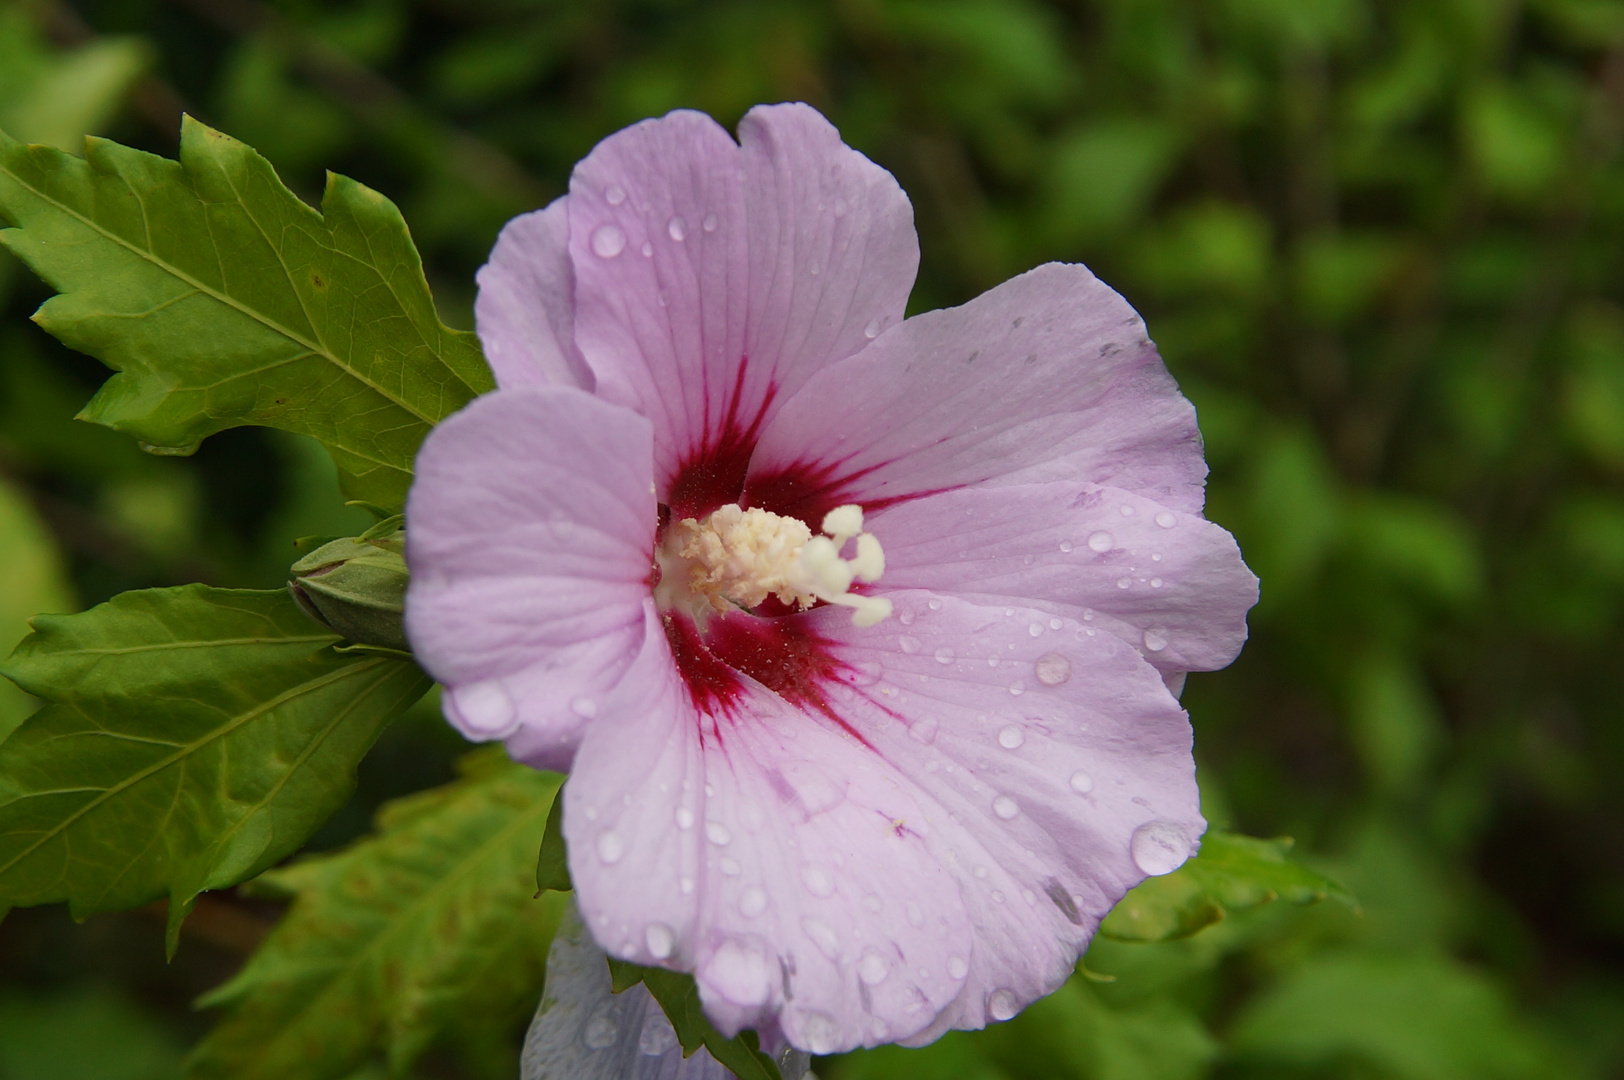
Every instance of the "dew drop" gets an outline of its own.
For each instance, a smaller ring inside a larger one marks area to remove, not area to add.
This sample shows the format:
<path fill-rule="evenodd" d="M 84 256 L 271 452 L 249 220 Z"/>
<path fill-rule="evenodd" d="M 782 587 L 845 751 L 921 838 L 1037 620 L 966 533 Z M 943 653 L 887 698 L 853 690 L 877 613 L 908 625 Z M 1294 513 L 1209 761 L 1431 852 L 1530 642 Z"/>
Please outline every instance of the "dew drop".
<path fill-rule="evenodd" d="M 709 233 L 716 231 L 718 224 L 718 220 L 714 214 L 708 214 L 702 221 L 702 228 L 704 232 Z"/>
<path fill-rule="evenodd" d="M 742 866 L 738 861 L 728 856 L 723 856 L 719 861 L 719 867 L 722 873 L 726 876 L 738 876 L 742 871 Z"/>
<path fill-rule="evenodd" d="M 1024 693 L 1024 683 L 1018 680 L 1009 686 L 1009 693 L 1014 696 L 1019 696 Z"/>
<path fill-rule="evenodd" d="M 876 985 L 885 980 L 890 970 L 890 964 L 880 953 L 874 950 L 866 950 L 860 958 L 857 969 L 859 977 L 864 984 L 871 986 Z"/>
<path fill-rule="evenodd" d="M 835 888 L 833 879 L 825 869 L 815 864 L 804 864 L 800 870 L 800 876 L 803 884 L 812 895 L 819 898 L 826 898 L 834 894 Z"/>
<path fill-rule="evenodd" d="M 948 974 L 955 980 L 961 980 L 967 976 L 969 968 L 967 961 L 961 956 L 951 956 L 948 962 Z"/>
<path fill-rule="evenodd" d="M 880 319 L 876 318 L 868 323 L 864 331 L 865 337 L 872 340 L 877 337 L 881 329 Z"/>
<path fill-rule="evenodd" d="M 905 626 L 911 626 L 914 622 L 916 618 L 916 613 L 912 611 L 903 611 L 898 616 L 899 622 Z"/>
<path fill-rule="evenodd" d="M 899 638 L 899 645 L 904 653 L 909 654 L 914 654 L 918 652 L 920 647 L 920 643 L 917 639 L 907 635 L 904 635 Z"/>
<path fill-rule="evenodd" d="M 645 931 L 645 943 L 650 954 L 656 959 L 663 960 L 668 958 L 674 949 L 675 941 L 675 934 L 670 927 L 662 923 L 655 922 L 648 925 Z"/>
<path fill-rule="evenodd" d="M 1127 577 L 1118 578 L 1117 585 L 1120 589 L 1126 589 L 1130 588 L 1132 583 L 1131 578 Z"/>
<path fill-rule="evenodd" d="M 929 717 L 924 717 L 917 721 L 908 728 L 909 736 L 922 744 L 929 745 L 934 742 L 939 728 L 938 722 L 934 719 Z"/>
<path fill-rule="evenodd" d="M 645 257 L 652 257 L 654 250 L 652 243 L 645 241 L 641 246 L 641 254 Z"/>
<path fill-rule="evenodd" d="M 642 1030 L 639 1037 L 639 1049 L 645 1056 L 659 1056 L 674 1047 L 678 1041 L 674 1028 L 661 1009 L 647 1009 Z"/>
<path fill-rule="evenodd" d="M 1034 663 L 1034 673 L 1039 682 L 1047 686 L 1057 686 L 1067 682 L 1071 673 L 1071 664 L 1067 658 L 1057 653 L 1046 653 Z"/>
<path fill-rule="evenodd" d="M 1097 553 L 1105 553 L 1111 551 L 1115 543 L 1113 535 L 1104 531 L 1099 531 L 1090 535 L 1087 540 L 1088 548 Z"/>
<path fill-rule="evenodd" d="M 625 190 L 617 184 L 612 184 L 605 189 L 604 196 L 609 205 L 614 206 L 618 206 L 625 202 L 627 196 Z"/>
<path fill-rule="evenodd" d="M 516 705 L 502 681 L 493 679 L 465 685 L 453 691 L 453 702 L 456 713 L 470 734 L 501 737 L 516 719 Z"/>
<path fill-rule="evenodd" d="M 1060 542 L 1059 547 L 1060 551 L 1064 553 L 1070 553 L 1073 549 L 1074 546 L 1070 540 L 1065 540 Z"/>
<path fill-rule="evenodd" d="M 1149 583 L 1152 588 L 1161 588 L 1163 585 L 1163 580 L 1159 577 L 1152 577 Z"/>
<path fill-rule="evenodd" d="M 622 838 L 612 830 L 601 833 L 596 843 L 597 854 L 602 862 L 607 865 L 612 865 L 618 862 L 623 856 L 625 852 L 625 844 Z"/>
<path fill-rule="evenodd" d="M 756 886 L 751 886 L 744 891 L 739 901 L 739 910 L 744 916 L 752 918 L 761 914 L 767 906 L 767 897 L 764 890 Z"/>
<path fill-rule="evenodd" d="M 1171 821 L 1157 820 L 1142 825 L 1135 830 L 1130 843 L 1130 852 L 1134 862 L 1146 875 L 1157 876 L 1168 874 L 1183 864 L 1191 855 L 1191 842 L 1183 827 Z"/>
<path fill-rule="evenodd" d="M 715 821 L 707 821 L 705 825 L 706 835 L 710 842 L 718 846 L 725 846 L 730 842 L 731 836 L 730 832 L 722 823 Z"/>
<path fill-rule="evenodd" d="M 1153 652 L 1159 652 L 1167 648 L 1168 642 L 1165 632 L 1157 629 L 1146 629 L 1143 634 L 1143 641 L 1145 648 Z"/>
<path fill-rule="evenodd" d="M 905 903 L 905 912 L 908 922 L 913 926 L 917 928 L 923 925 L 924 917 L 922 908 L 916 901 L 910 900 Z"/>
<path fill-rule="evenodd" d="M 1135 512 L 1133 507 L 1127 504 L 1122 504 L 1119 508 L 1119 512 L 1124 518 L 1132 516 Z"/>
<path fill-rule="evenodd" d="M 811 1010 L 802 1010 L 797 1013 L 799 1019 L 800 1037 L 797 1044 L 804 1044 L 805 1049 L 812 1054 L 821 1055 L 831 1054 L 840 1048 L 841 1042 L 839 1025 L 833 1018 L 823 1013 Z"/>
<path fill-rule="evenodd" d="M 1028 626 L 1028 632 L 1031 637 L 1039 637 L 1043 632 L 1043 628 L 1041 624 L 1037 623 L 1033 623 Z"/>
<path fill-rule="evenodd" d="M 606 1014 L 600 1014 L 592 1019 L 586 1026 L 583 1033 L 583 1040 L 587 1046 L 593 1049 L 604 1049 L 614 1045 L 618 1030 L 613 1018 Z"/>
<path fill-rule="evenodd" d="M 1059 630 L 1063 627 L 1063 622 L 1059 617 L 1049 619 L 1048 625 L 1051 630 Z"/>
<path fill-rule="evenodd" d="M 680 242 L 684 241 L 687 235 L 686 224 L 683 218 L 679 216 L 674 216 L 668 221 L 667 232 L 673 241 Z"/>
<path fill-rule="evenodd" d="M 1011 750 L 1017 749 L 1025 743 L 1025 731 L 1018 725 L 1012 724 L 1004 727 L 999 733 L 998 742 L 1003 748 Z"/>
<path fill-rule="evenodd" d="M 954 658 L 954 652 L 949 648 L 943 647 L 935 651 L 935 658 L 939 663 L 944 665 L 951 664 Z"/>
<path fill-rule="evenodd" d="M 1011 796 L 1001 795 L 993 800 L 992 807 L 995 814 L 1002 820 L 1011 820 L 1018 816 L 1020 812 L 1019 805 Z"/>
<path fill-rule="evenodd" d="M 692 811 L 685 807 L 678 807 L 675 812 L 675 821 L 679 829 L 686 831 L 686 830 L 691 829 L 695 821 Z"/>
<path fill-rule="evenodd" d="M 940 611 L 943 605 L 941 600 L 937 598 L 931 598 L 927 603 L 927 607 L 932 611 Z"/>
<path fill-rule="evenodd" d="M 801 924 L 803 930 L 823 954 L 830 960 L 836 960 L 839 954 L 839 941 L 833 930 L 820 920 L 804 917 Z"/>
<path fill-rule="evenodd" d="M 1177 519 L 1175 514 L 1169 511 L 1163 510 L 1155 515 L 1155 523 L 1160 527 L 1169 529 L 1174 527 L 1177 523 Z"/>
<path fill-rule="evenodd" d="M 597 704 L 591 697 L 578 696 L 571 701 L 570 708 L 578 716 L 588 719 L 594 718 L 597 714 Z"/>
<path fill-rule="evenodd" d="M 1094 789 L 1094 780 L 1090 774 L 1082 770 L 1077 770 L 1072 773 L 1069 779 L 1069 785 L 1073 791 L 1079 794 L 1087 794 Z"/>
<path fill-rule="evenodd" d="M 851 684 L 857 686 L 869 686 L 879 682 L 883 674 L 883 669 L 879 664 L 868 661 L 858 661 L 851 666 L 846 674 L 846 680 Z"/>
<path fill-rule="evenodd" d="M 683 895 L 691 895 L 695 890 L 696 884 L 694 879 L 690 877 L 682 877 L 679 881 L 679 889 Z"/>
<path fill-rule="evenodd" d="M 992 1020 L 1000 1022 L 1010 1020 L 1018 1013 L 1019 1009 L 1015 996 L 1009 990 L 1001 989 L 996 991 L 989 997 L 987 1007 L 989 1016 Z"/>
<path fill-rule="evenodd" d="M 621 254 L 626 244 L 626 234 L 616 225 L 606 224 L 597 228 L 591 235 L 590 245 L 595 254 L 604 258 L 612 258 Z"/>

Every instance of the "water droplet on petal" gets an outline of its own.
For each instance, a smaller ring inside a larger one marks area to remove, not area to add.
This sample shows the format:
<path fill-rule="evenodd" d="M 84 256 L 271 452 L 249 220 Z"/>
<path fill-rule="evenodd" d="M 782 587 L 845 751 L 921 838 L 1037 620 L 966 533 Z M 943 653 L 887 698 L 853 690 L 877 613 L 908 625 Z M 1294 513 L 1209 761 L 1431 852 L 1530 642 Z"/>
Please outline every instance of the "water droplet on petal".
<path fill-rule="evenodd" d="M 1126 504 L 1122 504 L 1119 508 L 1120 516 L 1127 517 L 1132 516 L 1135 512 L 1133 506 Z"/>
<path fill-rule="evenodd" d="M 881 321 L 877 318 L 868 323 L 864 330 L 865 337 L 872 340 L 877 337 L 881 329 Z"/>
<path fill-rule="evenodd" d="M 1149 583 L 1152 588 L 1161 588 L 1164 580 L 1159 577 L 1152 577 Z"/>
<path fill-rule="evenodd" d="M 616 225 L 606 224 L 597 228 L 591 235 L 590 245 L 595 254 L 604 258 L 612 258 L 621 254 L 626 244 L 626 234 Z"/>
<path fill-rule="evenodd" d="M 690 877 L 682 877 L 679 881 L 679 889 L 683 895 L 691 895 L 695 890 L 696 884 L 694 879 Z"/>
<path fill-rule="evenodd" d="M 710 987 L 731 1003 L 748 1008 L 755 1008 L 765 1003 L 770 997 L 773 977 L 777 972 L 769 969 L 767 958 L 759 945 L 727 939 L 707 960 L 698 974 Z"/>
<path fill-rule="evenodd" d="M 1072 773 L 1069 779 L 1069 785 L 1073 791 L 1079 794 L 1086 794 L 1092 791 L 1094 787 L 1094 780 L 1090 774 L 1082 770 L 1077 770 Z"/>
<path fill-rule="evenodd" d="M 998 738 L 999 744 L 1006 749 L 1013 750 L 1018 748 L 1024 744 L 1025 738 L 1024 730 L 1020 726 L 1012 724 L 1004 727 L 999 733 Z"/>
<path fill-rule="evenodd" d="M 871 986 L 876 985 L 885 980 L 890 970 L 890 964 L 880 953 L 874 950 L 866 950 L 861 957 L 858 964 L 858 975 L 862 982 Z"/>
<path fill-rule="evenodd" d="M 752 918 L 761 914 L 767 906 L 767 897 L 764 890 L 756 886 L 751 886 L 744 891 L 739 901 L 739 908 L 742 914 Z"/>
<path fill-rule="evenodd" d="M 967 976 L 969 968 L 967 961 L 963 957 L 951 956 L 948 962 L 948 974 L 955 980 L 961 980 Z"/>
<path fill-rule="evenodd" d="M 679 829 L 686 830 L 692 828 L 695 819 L 693 813 L 687 807 L 678 807 L 675 812 L 675 820 Z"/>
<path fill-rule="evenodd" d="M 623 188 L 616 184 L 612 184 L 605 189 L 604 196 L 606 201 L 612 206 L 617 206 L 623 204 L 627 196 Z"/>
<path fill-rule="evenodd" d="M 943 605 L 941 600 L 936 598 L 931 598 L 927 603 L 927 607 L 932 611 L 940 611 Z"/>
<path fill-rule="evenodd" d="M 1175 514 L 1170 511 L 1163 510 L 1155 515 L 1155 523 L 1160 527 L 1169 529 L 1174 527 L 1177 522 L 1177 518 Z"/>
<path fill-rule="evenodd" d="M 1011 990 L 999 989 L 989 996 L 987 1008 L 988 1016 L 993 1020 L 999 1022 L 1006 1021 L 1014 1017 L 1020 1011 L 1017 1001 Z"/>
<path fill-rule="evenodd" d="M 1191 840 L 1183 827 L 1171 821 L 1157 820 L 1142 825 L 1135 830 L 1130 843 L 1130 852 L 1134 862 L 1145 873 L 1152 876 L 1165 875 L 1180 867 L 1191 855 Z"/>
<path fill-rule="evenodd" d="M 742 871 L 742 866 L 738 861 L 728 856 L 723 856 L 719 861 L 719 867 L 721 872 L 726 876 L 738 876 Z"/>
<path fill-rule="evenodd" d="M 618 1033 L 618 1029 L 612 1017 L 605 1013 L 595 1017 L 584 1027 L 583 1040 L 587 1046 L 593 1049 L 604 1049 L 614 1044 Z"/>
<path fill-rule="evenodd" d="M 709 233 L 716 231 L 718 224 L 718 218 L 713 214 L 708 214 L 702 221 L 702 228 L 704 232 Z"/>
<path fill-rule="evenodd" d="M 922 926 L 924 920 L 923 911 L 920 905 L 916 901 L 910 900 L 905 903 L 905 914 L 910 924 L 916 928 Z"/>
<path fill-rule="evenodd" d="M 591 697 L 580 696 L 573 699 L 570 704 L 571 710 L 580 717 L 588 719 L 594 718 L 597 714 L 597 704 Z"/>
<path fill-rule="evenodd" d="M 920 647 L 920 643 L 917 639 L 907 635 L 904 635 L 899 638 L 899 645 L 904 653 L 911 655 L 917 653 Z"/>
<path fill-rule="evenodd" d="M 1059 547 L 1060 551 L 1064 553 L 1070 553 L 1073 549 L 1074 546 L 1070 540 L 1064 540 L 1060 542 Z"/>
<path fill-rule="evenodd" d="M 1028 626 L 1028 632 L 1031 637 L 1039 637 L 1043 632 L 1043 628 L 1041 624 L 1037 623 L 1033 623 Z"/>
<path fill-rule="evenodd" d="M 815 864 L 806 864 L 801 867 L 800 876 L 804 885 L 813 896 L 820 898 L 825 898 L 832 895 L 836 889 L 833 879 L 825 869 Z"/>
<path fill-rule="evenodd" d="M 652 257 L 654 250 L 653 246 L 651 242 L 645 241 L 642 245 L 640 250 L 642 255 L 645 257 Z"/>
<path fill-rule="evenodd" d="M 1063 684 L 1069 679 L 1071 672 L 1071 664 L 1067 658 L 1057 653 L 1046 653 L 1034 663 L 1034 673 L 1039 682 L 1047 686 L 1055 686 Z"/>
<path fill-rule="evenodd" d="M 1090 535 L 1087 540 L 1088 548 L 1097 553 L 1105 553 L 1111 551 L 1115 543 L 1114 537 L 1110 532 L 1099 531 Z"/>
<path fill-rule="evenodd" d="M 1126 589 L 1130 588 L 1132 583 L 1131 578 L 1127 577 L 1118 578 L 1117 585 L 1120 589 Z"/>
<path fill-rule="evenodd" d="M 1009 690 L 1010 694 L 1014 696 L 1019 696 L 1024 693 L 1024 683 L 1018 680 L 1010 685 Z"/>
<path fill-rule="evenodd" d="M 500 680 L 493 679 L 461 686 L 453 691 L 453 703 L 457 714 L 470 734 L 499 737 L 505 735 L 516 719 L 516 706 L 509 692 Z"/>
<path fill-rule="evenodd" d="M 674 216 L 668 222 L 667 231 L 672 240 L 678 242 L 684 241 L 687 235 L 685 220 L 679 216 Z"/>
<path fill-rule="evenodd" d="M 730 842 L 731 836 L 730 832 L 722 823 L 715 821 L 707 821 L 705 825 L 706 835 L 710 842 L 719 846 L 725 846 Z"/>
<path fill-rule="evenodd" d="M 675 934 L 670 927 L 662 923 L 655 922 L 648 925 L 645 931 L 645 943 L 650 954 L 656 959 L 663 960 L 668 958 L 672 953 L 675 943 Z"/>
<path fill-rule="evenodd" d="M 833 1053 L 840 1048 L 841 1044 L 839 1025 L 833 1018 L 821 1012 L 810 1010 L 797 1010 L 796 1015 L 799 1021 L 800 1037 L 798 1044 L 804 1044 L 804 1048 L 810 1053 L 818 1055 L 825 1055 Z"/>
<path fill-rule="evenodd" d="M 1168 639 L 1164 631 L 1156 629 L 1146 629 L 1143 634 L 1143 642 L 1147 650 L 1157 652 L 1164 650 L 1168 644 Z"/>
<path fill-rule="evenodd" d="M 614 830 L 609 830 L 599 835 L 596 844 L 597 854 L 602 862 L 607 865 L 612 865 L 618 862 L 623 856 L 625 852 L 625 845 L 623 840 Z"/>
<path fill-rule="evenodd" d="M 922 744 L 929 745 L 933 743 L 938 731 L 938 723 L 934 718 L 926 717 L 917 721 L 909 727 L 908 731 L 910 736 Z"/>
<path fill-rule="evenodd" d="M 803 930 L 828 960 L 838 959 L 839 951 L 839 941 L 833 930 L 821 921 L 811 918 L 803 918 L 801 925 Z"/>
<path fill-rule="evenodd" d="M 660 1056 L 677 1044 L 678 1039 L 673 1026 L 665 1016 L 662 1009 L 654 1008 L 646 1011 L 643 1027 L 639 1037 L 639 1049 L 645 1056 Z"/>
<path fill-rule="evenodd" d="M 952 663 L 954 658 L 954 652 L 949 648 L 944 647 L 936 650 L 934 655 L 936 660 L 941 664 L 946 665 Z"/>
<path fill-rule="evenodd" d="M 995 814 L 1002 820 L 1011 820 L 1020 814 L 1019 804 L 1011 796 L 1001 795 L 993 800 L 992 807 Z"/>

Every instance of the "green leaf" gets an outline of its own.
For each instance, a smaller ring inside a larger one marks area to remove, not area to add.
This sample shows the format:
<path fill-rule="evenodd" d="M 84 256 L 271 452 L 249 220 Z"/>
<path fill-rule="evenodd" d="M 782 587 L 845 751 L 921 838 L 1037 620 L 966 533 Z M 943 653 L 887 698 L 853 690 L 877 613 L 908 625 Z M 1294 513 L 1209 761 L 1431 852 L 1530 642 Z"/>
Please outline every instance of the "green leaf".
<path fill-rule="evenodd" d="M 412 662 L 340 655 L 331 648 L 340 639 L 309 621 L 285 591 L 222 590 L 196 585 L 123 594 L 81 615 L 36 617 L 34 629 L 0 671 L 48 703 L 0 746 L 0 909 L 66 900 L 75 917 L 138 905 L 168 893 L 171 939 L 199 891 L 237 884 L 290 854 L 344 802 L 353 788 L 355 766 L 385 725 L 425 692 L 431 682 Z"/>
<path fill-rule="evenodd" d="M 23 494 L 0 477 L 0 654 L 8 653 L 28 633 L 27 618 L 42 610 L 68 611 L 76 607 L 53 539 Z M 38 702 L 9 683 L 0 680 L 0 742 L 4 739 L 36 709 Z"/>
<path fill-rule="evenodd" d="M 381 1050 L 398 1073 L 436 1040 L 481 1017 L 516 1022 L 533 1008 L 543 982 L 544 963 L 564 898 L 533 899 L 530 865 L 561 777 L 508 762 L 499 750 L 471 755 L 458 782 L 386 805 L 378 817 L 379 834 L 337 854 L 313 857 L 265 876 L 268 886 L 298 896 L 289 914 L 241 973 L 203 1000 L 206 1005 L 231 1005 L 232 1010 L 196 1050 L 188 1075 L 249 1080 L 296 1076 L 308 1080 L 347 1077 Z"/>
<path fill-rule="evenodd" d="M 691 975 L 659 968 L 649 968 L 609 958 L 613 991 L 619 993 L 640 982 L 644 984 L 672 1023 L 686 1057 L 692 1055 L 702 1044 L 714 1059 L 743 1080 L 782 1080 L 780 1071 L 770 1056 L 762 1052 L 755 1031 L 744 1031 L 730 1039 L 722 1035 L 705 1016 L 695 981 Z"/>
<path fill-rule="evenodd" d="M 286 189 L 266 160 L 243 144 L 188 118 L 184 123 L 179 163 L 98 139 L 87 139 L 84 161 L 49 147 L 27 147 L 0 132 L 0 211 L 15 224 L 0 240 L 60 293 L 39 309 L 34 320 L 62 341 L 118 369 L 80 415 L 131 434 L 156 454 L 189 454 L 208 435 L 243 423 L 270 426 L 316 437 L 329 447 L 348 496 L 395 509 L 403 503 L 416 450 L 431 426 L 494 384 L 473 335 L 444 327 L 437 317 L 416 250 L 397 208 L 381 195 L 347 178 L 330 174 L 319 215 Z"/>
<path fill-rule="evenodd" d="M 567 848 L 563 836 L 563 800 L 558 800 L 554 805 L 548 817 L 536 869 L 536 881 L 539 892 L 555 891 L 568 892 L 573 890 L 573 884 L 569 873 Z M 617 987 L 616 992 L 623 988 Z"/>
<path fill-rule="evenodd" d="M 1306 906 L 1332 897 L 1353 905 L 1353 898 L 1343 887 L 1287 858 L 1291 839 L 1264 840 L 1221 832 L 1208 832 L 1197 855 L 1171 874 L 1149 878 L 1120 901 L 1101 924 L 1100 935 L 1124 941 L 1153 942 L 1189 936 L 1235 912 L 1279 900 Z"/>

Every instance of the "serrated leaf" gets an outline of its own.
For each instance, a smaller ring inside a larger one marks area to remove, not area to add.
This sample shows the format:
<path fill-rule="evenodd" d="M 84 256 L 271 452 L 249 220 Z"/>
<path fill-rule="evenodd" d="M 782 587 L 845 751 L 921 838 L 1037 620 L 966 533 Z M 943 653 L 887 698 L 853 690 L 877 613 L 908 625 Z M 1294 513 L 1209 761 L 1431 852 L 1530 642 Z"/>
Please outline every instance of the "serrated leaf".
<path fill-rule="evenodd" d="M 425 692 L 431 681 L 410 661 L 338 654 L 332 648 L 340 639 L 311 622 L 284 591 L 223 590 L 196 585 L 123 594 L 81 615 L 36 617 L 33 630 L 0 671 L 47 703 L 0 746 L 0 909 L 66 900 L 74 916 L 130 907 L 168 894 L 172 937 L 197 893 L 242 882 L 291 853 L 349 797 L 356 764 L 386 724 Z"/>
<path fill-rule="evenodd" d="M 328 445 L 349 496 L 396 510 L 403 502 L 417 448 L 432 425 L 494 385 L 473 335 L 441 324 L 404 221 L 391 201 L 350 179 L 330 174 L 319 214 L 287 190 L 266 160 L 246 146 L 187 117 L 178 163 L 100 139 L 87 139 L 85 160 L 51 148 L 21 144 L 0 132 L 0 212 L 16 226 L 0 233 L 0 240 L 59 292 L 34 319 L 70 347 L 92 354 L 117 370 L 84 410 L 81 417 L 130 433 L 156 453 L 189 453 L 209 434 L 240 424 L 264 425 L 313 436 Z"/>
<path fill-rule="evenodd" d="M 781 1073 L 772 1058 L 760 1050 L 758 1037 L 754 1031 L 743 1031 L 731 1039 L 724 1036 L 712 1025 L 704 1013 L 696 983 L 691 975 L 659 968 L 644 967 L 610 958 L 611 987 L 617 994 L 640 982 L 645 985 L 671 1022 L 686 1057 L 702 1046 L 720 1063 L 742 1080 L 782 1080 Z"/>
<path fill-rule="evenodd" d="M 463 780 L 389 804 L 379 813 L 379 834 L 337 854 L 313 857 L 265 876 L 272 888 L 298 896 L 295 906 L 239 975 L 204 999 L 206 1005 L 230 1005 L 232 1010 L 197 1049 L 188 1076 L 316 1080 L 347 1077 L 381 1051 L 396 1071 L 404 1070 L 427 1046 L 473 1017 L 519 1018 L 529 1011 L 540 991 L 546 954 L 564 899 L 534 899 L 530 877 L 535 851 L 561 777 L 510 763 L 499 752 L 475 754 Z"/>
<path fill-rule="evenodd" d="M 1189 936 L 1235 912 L 1278 900 L 1301 905 L 1335 898 L 1354 905 L 1353 897 L 1341 886 L 1288 858 L 1291 839 L 1266 840 L 1215 831 L 1207 834 L 1197 855 L 1171 874 L 1150 878 L 1133 890 L 1110 912 L 1100 926 L 1100 935 L 1124 941 L 1153 942 Z"/>

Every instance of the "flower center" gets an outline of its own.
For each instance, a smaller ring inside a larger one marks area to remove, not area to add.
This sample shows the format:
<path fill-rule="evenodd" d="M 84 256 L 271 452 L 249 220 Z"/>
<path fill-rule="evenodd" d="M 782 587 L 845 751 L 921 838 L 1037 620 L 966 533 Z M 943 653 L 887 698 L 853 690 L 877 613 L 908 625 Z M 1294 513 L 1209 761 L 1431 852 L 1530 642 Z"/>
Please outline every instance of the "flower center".
<path fill-rule="evenodd" d="M 689 518 L 673 523 L 657 553 L 661 574 L 655 597 L 663 610 L 685 609 L 702 629 L 709 613 L 754 608 L 772 596 L 787 606 L 806 610 L 820 601 L 853 608 L 853 624 L 864 628 L 885 619 L 893 609 L 890 600 L 851 593 L 853 581 L 874 582 L 882 576 L 886 564 L 880 542 L 873 534 L 863 531 L 863 511 L 856 505 L 839 506 L 824 517 L 821 536 L 814 536 L 803 521 L 755 508 L 747 510 L 728 503 L 702 519 Z M 841 549 L 855 538 L 854 558 L 842 558 Z"/>

